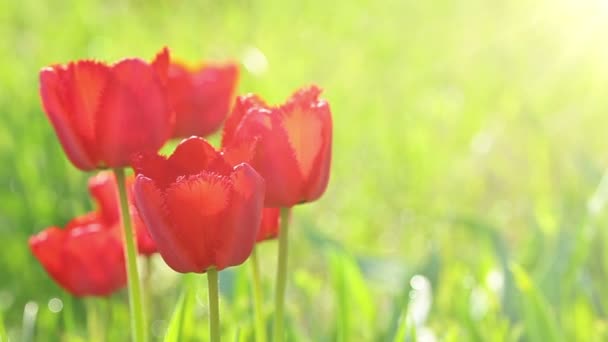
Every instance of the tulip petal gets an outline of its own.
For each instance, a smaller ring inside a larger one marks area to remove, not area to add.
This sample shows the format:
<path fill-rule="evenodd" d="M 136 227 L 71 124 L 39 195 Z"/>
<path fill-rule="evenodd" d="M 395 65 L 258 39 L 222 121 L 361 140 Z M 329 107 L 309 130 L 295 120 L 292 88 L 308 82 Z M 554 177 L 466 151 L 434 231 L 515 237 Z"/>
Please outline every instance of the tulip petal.
<path fill-rule="evenodd" d="M 29 240 L 29 245 L 32 252 L 52 278 L 57 282 L 61 284 L 63 283 L 63 274 L 62 270 L 64 267 L 61 255 L 61 250 L 63 246 L 65 236 L 64 231 L 56 227 L 51 227 L 33 236 Z"/>
<path fill-rule="evenodd" d="M 282 113 L 281 122 L 283 128 L 285 129 L 289 144 L 298 163 L 298 166 L 303 179 L 307 179 L 314 165 L 313 163 L 321 149 L 323 141 L 321 133 L 323 125 L 322 121 L 317 117 L 304 110 L 298 108 L 294 111 Z"/>
<path fill-rule="evenodd" d="M 70 265 L 64 265 L 67 282 L 73 286 L 75 290 L 74 294 L 78 296 L 91 295 L 107 296 L 126 283 L 126 274 L 123 249 L 116 225 L 111 231 L 104 232 L 104 227 L 99 224 L 90 224 L 77 227 L 70 232 L 70 237 L 65 241 L 63 254 L 64 260 L 69 261 Z"/>
<path fill-rule="evenodd" d="M 231 166 L 235 166 L 241 163 L 251 163 L 255 155 L 258 143 L 259 143 L 259 137 L 255 137 L 250 141 L 237 141 L 230 145 L 223 148 L 221 153 L 225 161 Z"/>
<path fill-rule="evenodd" d="M 85 170 L 95 169 L 98 161 L 96 157 L 94 141 L 95 141 L 94 118 L 96 107 L 99 102 L 99 97 L 107 82 L 108 72 L 104 65 L 90 61 L 84 61 L 70 64 L 66 67 L 45 68 L 40 73 L 40 93 L 45 111 L 55 130 L 67 156 L 74 165 L 80 169 Z"/>
<path fill-rule="evenodd" d="M 166 157 L 153 153 L 139 153 L 134 155 L 131 162 L 132 163 L 132 167 L 137 175 L 141 174 L 153 180 L 156 185 L 159 189 L 163 190 L 175 181 L 174 173 L 170 171 Z"/>
<path fill-rule="evenodd" d="M 53 279 L 60 285 L 75 296 L 106 296 L 126 285 L 126 275 L 124 257 L 120 232 L 117 225 L 111 228 L 105 227 L 92 213 L 77 218 L 69 222 L 65 229 L 60 229 L 53 227 L 47 229 L 30 239 L 30 246 L 33 253 Z"/>
<path fill-rule="evenodd" d="M 133 225 L 135 228 L 137 243 L 138 251 L 140 255 L 149 256 L 157 252 L 157 248 L 155 243 L 150 234 L 147 227 L 141 218 L 137 209 L 135 205 L 131 205 L 130 209 Z"/>
<path fill-rule="evenodd" d="M 165 47 L 158 52 L 151 64 L 151 65 L 156 72 L 160 80 L 163 85 L 168 85 L 168 77 L 170 61 L 170 53 L 168 48 Z"/>
<path fill-rule="evenodd" d="M 214 264 L 214 251 L 217 247 L 217 238 L 222 234 L 219 230 L 230 200 L 230 190 L 229 183 L 225 177 L 207 172 L 203 172 L 198 175 L 185 178 L 171 186 L 166 192 L 166 202 L 168 215 L 173 225 L 173 234 L 180 242 L 185 251 L 189 252 L 191 256 L 196 262 L 196 268 L 190 271 L 201 273 Z"/>
<path fill-rule="evenodd" d="M 115 167 L 126 166 L 134 153 L 141 152 L 154 152 L 160 148 L 170 136 L 172 129 L 167 123 L 170 112 L 163 87 L 155 71 L 143 61 L 136 59 L 126 59 L 113 66 L 110 80 L 111 86 L 107 88 L 103 95 L 100 110 L 97 116 L 96 126 L 100 152 L 108 166 Z"/>
<path fill-rule="evenodd" d="M 182 141 L 176 148 L 174 152 L 168 159 L 170 165 L 173 172 L 177 175 L 185 175 L 183 176 L 195 175 L 205 170 L 212 170 L 221 174 L 229 174 L 231 169 L 229 165 L 225 162 L 220 153 L 203 138 L 193 136 Z"/>
<path fill-rule="evenodd" d="M 251 253 L 260 225 L 264 199 L 264 194 L 265 182 L 261 177 L 252 167 L 247 164 L 240 164 L 234 168 L 234 172 L 231 176 L 233 194 L 230 205 L 229 212 L 226 217 L 221 234 L 218 234 L 217 244 L 218 248 L 215 249 L 215 258 L 218 270 L 243 263 Z"/>
<path fill-rule="evenodd" d="M 173 226 L 166 215 L 167 211 L 165 202 L 163 199 L 160 191 L 152 180 L 142 175 L 138 175 L 136 179 L 134 188 L 135 200 L 135 204 L 142 219 L 146 225 L 151 236 L 157 244 L 157 247 L 162 257 L 169 266 L 178 272 L 186 273 L 197 267 L 187 254 L 187 251 L 182 244 L 182 241 L 178 240 L 179 235 L 174 230 Z M 187 235 L 183 238 L 188 239 Z"/>
<path fill-rule="evenodd" d="M 320 88 L 314 85 L 297 90 L 297 91 L 293 94 L 281 108 L 286 111 L 294 110 L 294 107 L 301 107 L 312 106 L 316 103 L 319 102 L 318 98 L 322 92 Z"/>
<path fill-rule="evenodd" d="M 318 88 L 314 86 L 300 90 L 293 94 L 286 104 L 280 110 L 281 124 L 286 131 L 289 143 L 293 150 L 301 173 L 305 180 L 309 178 L 315 164 L 315 161 L 320 154 L 324 145 L 327 145 L 327 131 L 331 132 L 331 119 L 326 101 L 319 102 L 318 97 L 322 91 Z"/>
<path fill-rule="evenodd" d="M 120 210 L 118 200 L 118 195 L 116 187 L 116 182 L 112 173 L 108 171 L 102 171 L 89 179 L 88 186 L 90 193 L 97 203 L 98 210 L 104 222 L 109 225 L 112 225 L 120 221 Z"/>
<path fill-rule="evenodd" d="M 272 239 L 278 236 L 280 229 L 280 208 L 264 208 L 262 214 L 262 218 L 258 234 L 256 238 L 256 242 L 260 242 L 265 240 Z"/>
<path fill-rule="evenodd" d="M 84 142 L 88 145 L 94 145 L 95 137 L 95 116 L 100 104 L 102 94 L 108 84 L 109 70 L 107 66 L 98 62 L 84 60 L 68 65 L 69 76 L 71 77 L 69 84 L 69 95 L 72 105 L 70 113 L 73 122 L 78 133 L 82 135 Z M 86 146 L 93 150 L 95 146 Z"/>
<path fill-rule="evenodd" d="M 95 212 L 89 212 L 89 213 L 79 216 L 75 218 L 68 222 L 63 230 L 67 232 L 77 229 L 83 226 L 96 225 L 102 221 L 99 214 Z"/>
<path fill-rule="evenodd" d="M 169 77 L 169 96 L 172 107 L 176 113 L 176 124 L 173 137 L 186 137 L 191 135 L 204 136 L 209 135 L 219 128 L 228 114 L 238 78 L 238 68 L 237 64 L 215 65 L 206 65 L 198 69 L 191 70 L 180 64 L 173 63 L 170 68 Z"/>
<path fill-rule="evenodd" d="M 303 180 L 293 148 L 288 143 L 287 131 L 283 127 L 281 117 L 266 109 L 254 108 L 244 117 L 235 134 L 234 144 L 246 143 L 258 138 L 260 139 L 252 163 L 256 170 L 266 179 L 269 186 L 266 187 L 266 206 L 272 207 L 291 206 L 299 202 Z"/>
<path fill-rule="evenodd" d="M 332 149 L 332 125 L 331 112 L 327 102 L 321 100 L 315 107 L 311 109 L 310 115 L 316 117 L 322 124 L 320 135 L 321 146 L 312 163 L 314 165 L 305 182 L 303 197 L 308 201 L 313 201 L 319 198 L 325 191 L 327 187 L 329 179 L 331 159 Z"/>
<path fill-rule="evenodd" d="M 266 108 L 267 106 L 263 100 L 254 94 L 249 94 L 244 96 L 238 96 L 232 112 L 226 121 L 224 125 L 222 136 L 222 146 L 226 146 L 231 145 L 236 131 L 242 120 L 249 110 L 256 108 Z"/>

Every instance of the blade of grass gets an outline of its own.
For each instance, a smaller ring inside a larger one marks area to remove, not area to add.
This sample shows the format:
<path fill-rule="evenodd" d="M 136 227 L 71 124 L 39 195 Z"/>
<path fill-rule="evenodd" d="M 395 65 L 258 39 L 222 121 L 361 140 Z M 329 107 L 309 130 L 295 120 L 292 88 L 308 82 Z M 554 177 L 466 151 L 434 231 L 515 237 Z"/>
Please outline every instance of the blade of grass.
<path fill-rule="evenodd" d="M 519 301 L 520 307 L 523 312 L 524 323 L 526 328 L 526 334 L 529 341 L 554 341 L 556 342 L 563 341 L 563 337 L 562 333 L 559 329 L 551 308 L 542 294 L 538 289 L 533 280 L 523 268 L 515 263 L 511 263 L 509 268 L 513 276 L 519 295 Z"/>
<path fill-rule="evenodd" d="M 386 331 L 379 336 L 378 340 L 383 341 L 387 341 L 395 338 L 401 325 L 403 313 L 407 311 L 410 304 L 410 293 L 412 289 L 408 282 L 413 274 L 424 274 L 429 276 L 430 283 L 437 283 L 438 274 L 442 266 L 438 249 L 433 249 L 427 261 L 417 270 L 404 275 L 400 281 L 402 290 L 400 292 L 393 300 L 394 305 L 389 316 Z"/>
<path fill-rule="evenodd" d="M 36 324 L 39 308 L 38 303 L 31 301 L 25 304 L 23 316 L 22 336 L 22 340 L 25 342 L 34 341 L 35 334 Z"/>
<path fill-rule="evenodd" d="M 4 324 L 3 313 L 4 312 L 0 311 L 0 342 L 3 342 L 8 341 L 8 336 L 7 338 L 6 330 Z"/>
<path fill-rule="evenodd" d="M 333 284 L 336 297 L 338 314 L 337 313 L 338 324 L 337 339 L 340 341 L 351 341 L 357 334 L 364 333 L 370 334 L 362 337 L 371 338 L 371 332 L 374 326 L 375 312 L 375 306 L 370 291 L 358 265 L 355 260 L 351 256 L 344 253 L 334 251 L 330 253 L 330 264 Z M 354 318 L 358 324 L 354 326 L 350 325 Z M 353 317 L 353 313 L 361 314 Z"/>
<path fill-rule="evenodd" d="M 408 316 L 407 311 L 408 313 L 408 305 L 403 309 L 401 318 L 400 319 L 399 326 L 395 334 L 393 341 L 395 342 L 412 341 L 416 341 L 417 339 L 416 331 L 416 327 L 412 320 Z"/>
<path fill-rule="evenodd" d="M 75 310 L 74 306 L 73 297 L 67 293 L 63 298 L 64 308 L 63 306 L 62 314 L 64 334 L 66 338 L 66 340 L 71 341 L 76 335 L 77 330 L 75 321 L 74 316 L 74 310 Z"/>
<path fill-rule="evenodd" d="M 189 324 L 189 318 L 194 316 L 193 309 L 194 311 L 196 296 L 196 281 L 190 274 L 184 277 L 184 287 L 170 320 L 164 339 L 165 342 L 177 342 L 187 340 L 190 332 L 191 324 Z"/>
<path fill-rule="evenodd" d="M 567 295 L 572 292 L 576 284 L 576 280 L 593 249 L 591 245 L 595 240 L 597 233 L 597 225 L 598 215 L 603 212 L 608 200 L 608 170 L 606 170 L 603 175 L 596 189 L 589 199 L 587 205 L 587 216 L 580 228 L 574 242 L 573 251 L 568 259 L 568 263 L 566 266 L 562 281 L 563 293 Z"/>

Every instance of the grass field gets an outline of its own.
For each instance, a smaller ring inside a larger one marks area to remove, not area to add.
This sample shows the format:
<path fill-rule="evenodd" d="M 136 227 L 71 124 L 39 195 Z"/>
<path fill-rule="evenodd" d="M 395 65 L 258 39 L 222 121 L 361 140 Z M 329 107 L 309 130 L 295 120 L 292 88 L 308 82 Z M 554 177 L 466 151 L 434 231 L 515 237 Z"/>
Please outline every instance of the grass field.
<path fill-rule="evenodd" d="M 43 66 L 87 57 L 112 61 L 129 55 L 151 59 L 163 45 L 171 47 L 173 57 L 194 63 L 201 59 L 235 59 L 243 63 L 239 93 L 255 92 L 277 104 L 302 84 L 316 83 L 324 88 L 334 115 L 334 154 L 329 188 L 320 201 L 295 208 L 291 241 L 291 268 L 287 298 L 289 335 L 292 341 L 400 341 L 417 339 L 421 341 L 601 341 L 608 339 L 608 218 L 604 205 L 608 198 L 608 43 L 608 2 L 604 0 L 576 0 L 491 2 L 479 0 L 453 1 L 258 1 L 20 1 L 0 3 L 0 192 L 0 323 L 0 341 L 5 331 L 11 341 L 86 341 L 105 332 L 106 341 L 127 341 L 129 324 L 126 290 L 108 300 L 75 300 L 54 284 L 28 250 L 27 237 L 51 225 L 61 225 L 92 208 L 86 189 L 87 176 L 69 164 L 41 108 L 38 92 L 38 71 Z M 162 341 L 180 296 L 183 314 L 181 341 L 207 338 L 207 304 L 204 277 L 176 276 L 157 257 L 149 280 L 151 336 Z M 253 340 L 248 264 L 224 271 L 221 278 L 223 331 L 226 339 Z M 271 317 L 276 241 L 260 246 L 267 312 Z"/>

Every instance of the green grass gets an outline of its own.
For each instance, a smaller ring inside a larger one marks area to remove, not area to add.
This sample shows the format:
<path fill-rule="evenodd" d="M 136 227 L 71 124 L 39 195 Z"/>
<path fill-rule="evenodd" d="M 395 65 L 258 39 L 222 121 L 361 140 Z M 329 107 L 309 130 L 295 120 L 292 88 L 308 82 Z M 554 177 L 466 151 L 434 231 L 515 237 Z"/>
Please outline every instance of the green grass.
<path fill-rule="evenodd" d="M 14 342 L 30 335 L 41 341 L 87 339 L 86 304 L 68 297 L 44 272 L 27 249 L 27 236 L 52 225 L 63 226 L 69 219 L 92 208 L 86 192 L 86 175 L 68 163 L 39 103 L 37 73 L 45 65 L 83 58 L 111 60 L 126 56 L 150 58 L 165 44 L 177 58 L 193 62 L 204 58 L 241 60 L 255 48 L 267 58 L 267 71 L 256 74 L 243 69 L 240 92 L 256 92 L 273 102 L 280 102 L 295 88 L 313 82 L 323 87 L 334 113 L 334 152 L 330 188 L 320 201 L 294 209 L 287 306 L 287 329 L 293 341 L 386 341 L 432 333 L 442 341 L 475 341 L 599 341 L 608 339 L 608 295 L 604 288 L 608 281 L 608 218 L 603 207 L 607 194 L 600 182 L 608 165 L 607 110 L 608 58 L 608 5 L 603 1 L 513 1 L 500 3 L 477 0 L 455 1 L 309 1 L 305 2 L 263 1 L 42 1 L 24 0 L 0 4 L 0 144 L 0 312 L 7 334 Z M 151 280 L 154 311 L 150 318 L 153 337 L 162 341 L 167 327 L 182 340 L 207 338 L 206 286 L 203 277 L 185 280 L 164 268 L 157 258 Z M 245 341 L 253 339 L 248 264 L 221 274 L 224 337 Z M 99 308 L 111 341 L 126 340 L 128 321 L 126 293 L 119 293 Z M 409 283 L 415 274 L 430 280 L 432 301 L 424 322 L 411 326 L 414 288 Z M 266 299 L 272 299 L 276 245 L 273 241 L 259 248 Z M 38 303 L 33 332 L 24 330 L 24 309 L 27 302 Z M 64 308 L 56 314 L 47 306 L 51 298 L 61 298 Z M 183 281 L 196 289 L 181 295 Z M 271 318 L 271 301 L 264 308 Z"/>

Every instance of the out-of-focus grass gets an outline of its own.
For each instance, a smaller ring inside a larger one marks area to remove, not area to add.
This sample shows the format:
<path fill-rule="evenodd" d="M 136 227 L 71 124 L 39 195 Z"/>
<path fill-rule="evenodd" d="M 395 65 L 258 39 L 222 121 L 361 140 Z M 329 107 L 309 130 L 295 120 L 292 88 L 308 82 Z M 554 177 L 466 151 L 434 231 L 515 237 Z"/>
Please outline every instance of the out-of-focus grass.
<path fill-rule="evenodd" d="M 566 340 L 606 340 L 608 299 L 604 286 L 608 281 L 607 219 L 600 204 L 587 207 L 588 202 L 603 204 L 605 197 L 597 188 L 608 162 L 607 122 L 608 46 L 603 39 L 608 33 L 608 6 L 601 0 L 514 1 L 501 3 L 476 0 L 456 1 L 312 1 L 293 3 L 275 0 L 218 2 L 208 1 L 19 1 L 0 4 L 0 164 L 0 305 L 9 335 L 16 341 L 30 332 L 23 331 L 24 306 L 29 302 L 38 304 L 35 324 L 40 341 L 87 337 L 84 303 L 69 299 L 48 277 L 27 250 L 27 236 L 48 226 L 62 224 L 91 208 L 85 188 L 86 176 L 69 165 L 39 105 L 37 71 L 45 65 L 81 58 L 113 60 L 125 56 L 151 57 L 163 45 L 171 46 L 174 56 L 191 62 L 203 58 L 235 58 L 245 63 L 240 92 L 256 92 L 277 103 L 299 86 L 313 81 L 324 87 L 334 113 L 334 154 L 330 187 L 321 201 L 295 209 L 288 304 L 289 328 L 293 340 L 391 340 L 401 334 L 433 335 L 446 340 L 508 341 L 559 336 Z M 246 340 L 252 336 L 247 264 L 222 274 L 225 335 Z M 152 336 L 162 336 L 180 295 L 179 281 L 156 260 L 153 286 Z M 105 312 L 109 340 L 125 340 L 128 321 L 124 292 L 113 297 Z M 189 325 L 184 338 L 206 337 L 206 291 L 200 277 Z M 266 298 L 272 299 L 275 243 L 261 245 Z M 64 305 L 58 314 L 51 311 L 48 300 L 58 297 Z"/>

